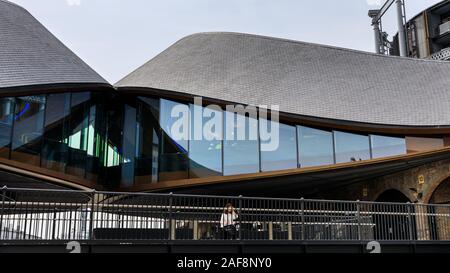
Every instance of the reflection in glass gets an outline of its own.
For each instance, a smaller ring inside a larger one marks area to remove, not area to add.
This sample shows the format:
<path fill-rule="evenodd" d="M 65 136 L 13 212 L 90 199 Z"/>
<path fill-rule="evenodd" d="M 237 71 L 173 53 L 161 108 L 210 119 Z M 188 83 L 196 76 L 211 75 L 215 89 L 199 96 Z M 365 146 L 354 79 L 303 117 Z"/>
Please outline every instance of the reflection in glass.
<path fill-rule="evenodd" d="M 297 150 L 296 131 L 296 127 L 283 124 L 279 124 L 279 135 L 278 148 L 273 151 L 265 151 L 261 150 L 261 171 L 271 171 L 297 168 Z M 271 132 L 272 128 L 272 122 L 268 121 L 264 121 L 260 120 L 260 129 L 263 126 L 267 126 L 267 132 Z M 268 144 L 270 141 L 261 140 L 261 144 Z M 277 140 L 272 139 L 273 143 Z"/>
<path fill-rule="evenodd" d="M 133 186 L 134 180 L 135 163 L 136 147 L 136 109 L 128 105 L 125 105 L 124 113 L 124 117 L 122 143 L 123 150 L 122 154 L 123 158 L 122 162 L 121 173 L 122 178 L 121 181 L 121 186 L 126 187 Z"/>
<path fill-rule="evenodd" d="M 13 133 L 11 158 L 17 161 L 37 166 L 40 166 L 41 140 L 43 132 L 44 119 L 45 99 L 44 94 L 39 96 L 34 96 L 20 97 L 16 98 L 14 131 Z"/>
<path fill-rule="evenodd" d="M 253 136 L 255 131 L 257 132 L 257 120 L 246 116 L 231 112 L 226 112 L 225 117 L 224 134 L 225 138 L 224 143 L 224 175 L 231 175 L 252 173 L 256 173 L 260 171 L 259 158 L 259 142 L 257 138 L 257 133 L 255 138 Z M 240 128 L 238 118 L 244 120 L 243 124 L 244 128 Z M 238 133 L 240 130 L 245 131 L 245 136 L 243 135 L 241 139 Z M 230 135 L 235 139 L 228 139 Z M 234 127 L 229 125 L 234 124 Z"/>
<path fill-rule="evenodd" d="M 443 138 L 406 137 L 402 138 L 374 135 L 368 136 L 336 131 L 332 132 L 300 126 L 279 125 L 279 145 L 273 152 L 260 149 L 268 141 L 258 138 L 258 120 L 234 113 L 224 114 L 220 108 L 213 110 L 195 106 L 162 99 L 139 97 L 136 101 L 127 99 L 127 103 L 102 93 L 83 92 L 79 93 L 63 93 L 0 99 L 0 157 L 14 160 L 98 182 L 109 189 L 154 183 L 161 181 L 211 176 L 244 174 L 295 168 L 299 166 L 308 167 L 363 160 L 399 155 L 409 152 L 421 152 L 445 147 Z M 195 135 L 196 111 L 200 112 L 200 140 Z M 216 125 L 215 136 L 206 135 L 208 123 Z M 239 139 L 239 131 L 245 131 L 243 139 Z M 238 118 L 244 121 L 243 125 L 237 124 Z M 228 128 L 230 119 L 235 124 Z M 211 120 L 220 120 L 219 125 Z"/>
<path fill-rule="evenodd" d="M 217 176 L 222 174 L 222 148 L 223 112 L 216 109 L 204 108 L 197 105 L 190 105 L 191 121 L 189 148 L 190 168 L 190 178 L 200 177 Z"/>
<path fill-rule="evenodd" d="M 320 130 L 302 126 L 298 126 L 299 159 L 300 167 L 310 167 L 334 164 L 333 137 L 332 132 Z"/>
<path fill-rule="evenodd" d="M 392 156 L 406 154 L 406 142 L 404 138 L 390 137 L 375 135 L 371 135 L 372 157 L 375 158 L 379 158 Z"/>
<path fill-rule="evenodd" d="M 444 142 L 443 138 L 434 138 L 414 137 L 406 137 L 407 152 L 410 153 L 421 152 L 439 149 L 442 149 L 444 146 Z"/>
<path fill-rule="evenodd" d="M 99 132 L 101 131 L 100 128 L 96 127 L 96 122 L 102 120 L 102 111 L 98 111 L 97 109 L 102 108 L 97 105 L 92 105 L 89 110 L 88 129 L 87 145 L 86 168 L 86 179 L 93 181 L 97 181 L 101 164 L 102 142 L 102 138 Z M 92 97 L 96 99 L 96 94 L 92 92 Z M 103 124 L 102 122 L 98 123 Z"/>
<path fill-rule="evenodd" d="M 0 98 L 0 157 L 9 158 L 9 154 L 10 150 L 12 129 L 14 116 L 14 98 Z"/>
<path fill-rule="evenodd" d="M 335 141 L 336 163 L 355 162 L 356 161 L 367 160 L 371 158 L 370 153 L 369 137 L 367 136 L 336 131 L 334 133 Z"/>
<path fill-rule="evenodd" d="M 70 117 L 67 143 L 69 147 L 69 156 L 66 171 L 69 174 L 81 177 L 85 176 L 88 143 L 89 113 L 90 106 L 87 98 L 91 95 L 87 92 L 85 93 L 73 93 L 71 99 L 71 112 Z"/>
<path fill-rule="evenodd" d="M 70 93 L 63 93 L 61 94 L 49 94 L 46 101 L 45 122 L 45 128 L 42 152 L 42 167 L 62 172 L 65 172 L 65 166 L 67 161 L 68 151 L 67 139 L 68 121 L 68 116 L 70 113 Z"/>
<path fill-rule="evenodd" d="M 111 188 L 117 188 L 120 186 L 121 178 L 122 164 L 124 163 L 123 150 L 124 152 L 123 141 L 124 112 L 124 108 L 122 103 L 116 101 L 112 101 L 106 108 L 107 132 L 107 140 L 104 145 L 105 145 L 105 150 L 104 161 L 106 170 L 106 179 L 104 183 Z"/>
<path fill-rule="evenodd" d="M 183 179 L 188 178 L 188 149 L 189 127 L 189 109 L 188 105 L 162 99 L 160 101 L 160 123 L 162 130 L 161 155 L 160 162 L 159 177 L 160 181 Z M 176 132 L 176 136 L 172 134 Z"/>
<path fill-rule="evenodd" d="M 154 183 L 158 181 L 159 146 L 160 140 L 158 135 L 159 121 L 158 123 L 159 115 L 159 100 L 141 97 L 139 97 L 139 104 L 137 122 L 137 144 L 136 142 L 137 150 L 137 154 L 135 176 L 135 185 Z"/>

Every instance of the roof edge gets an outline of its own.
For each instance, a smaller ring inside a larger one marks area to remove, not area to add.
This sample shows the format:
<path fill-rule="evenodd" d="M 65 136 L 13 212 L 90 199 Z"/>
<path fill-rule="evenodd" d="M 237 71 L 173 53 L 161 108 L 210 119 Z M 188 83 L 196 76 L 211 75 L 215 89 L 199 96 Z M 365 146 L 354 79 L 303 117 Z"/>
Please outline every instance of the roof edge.
<path fill-rule="evenodd" d="M 427 135 L 446 134 L 450 133 L 450 125 L 415 125 L 393 124 L 374 123 L 368 122 L 356 121 L 317 116 L 303 115 L 282 111 L 279 112 L 286 118 L 290 120 L 303 120 L 304 122 L 308 121 L 312 123 L 311 126 L 321 127 L 346 130 L 345 128 L 350 127 L 354 129 L 349 131 L 360 132 L 368 132 L 390 134 L 403 135 L 407 134 L 406 132 L 411 135 Z M 130 94 L 156 96 L 163 98 L 179 100 L 186 102 L 190 102 L 195 96 L 188 93 L 178 91 L 166 90 L 148 87 L 130 86 L 114 86 L 115 90 L 120 94 Z M 243 104 L 241 103 L 232 101 L 228 101 L 210 97 L 202 97 L 206 102 L 216 103 L 220 105 L 225 104 Z M 251 105 L 254 106 L 258 108 L 258 105 Z M 305 123 L 305 126 L 310 125 Z"/>
<path fill-rule="evenodd" d="M 188 35 L 183 37 L 175 42 L 152 58 L 136 68 L 112 85 L 116 86 L 120 85 L 120 82 L 127 78 L 127 77 L 140 69 L 153 60 L 157 58 L 173 47 L 182 42 L 188 39 L 194 38 L 198 36 L 209 35 L 229 35 L 245 37 L 249 37 L 269 40 L 274 41 L 305 45 L 324 48 L 328 49 L 337 50 L 368 56 L 382 58 L 389 58 L 403 61 L 416 62 L 427 63 L 431 63 L 445 65 L 450 66 L 450 62 L 446 61 L 437 60 L 429 59 L 421 59 L 405 57 L 397 56 L 393 56 L 381 54 L 359 50 L 340 47 L 316 43 L 300 41 L 291 39 L 274 37 L 256 34 L 248 33 L 233 32 L 221 31 L 213 31 L 209 32 L 199 32 Z"/>

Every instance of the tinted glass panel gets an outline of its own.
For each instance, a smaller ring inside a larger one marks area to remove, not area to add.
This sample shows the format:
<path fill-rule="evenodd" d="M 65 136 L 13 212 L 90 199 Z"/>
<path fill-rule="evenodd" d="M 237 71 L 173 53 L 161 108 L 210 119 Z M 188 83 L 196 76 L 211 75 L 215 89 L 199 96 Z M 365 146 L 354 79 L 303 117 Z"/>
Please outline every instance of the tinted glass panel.
<path fill-rule="evenodd" d="M 262 171 L 271 171 L 297 168 L 297 152 L 296 127 L 283 124 L 278 124 L 278 128 L 279 133 L 274 135 L 272 133 L 267 135 L 272 135 L 272 139 L 261 139 L 261 167 Z M 268 132 L 278 129 L 272 126 L 272 122 L 264 120 L 260 120 L 260 131 L 265 130 Z M 266 150 L 271 150 L 277 146 L 275 150 L 271 151 Z M 278 141 L 275 139 L 278 134 Z M 263 148 L 267 146 L 267 149 Z M 270 146 L 274 145 L 274 147 Z"/>
<path fill-rule="evenodd" d="M 42 155 L 42 167 L 62 172 L 65 172 L 65 166 L 67 161 L 68 151 L 67 135 L 68 129 L 68 116 L 70 112 L 70 94 L 66 93 L 67 94 L 51 94 L 47 96 L 45 118 L 45 128 Z"/>
<path fill-rule="evenodd" d="M 88 131 L 87 143 L 86 170 L 86 178 L 93 181 L 97 181 L 102 159 L 101 155 L 103 144 L 102 146 L 101 128 L 96 127 L 96 124 L 103 124 L 102 119 L 101 111 L 98 111 L 99 107 L 101 109 L 98 105 L 92 105 L 89 110 Z M 95 97 L 95 94 L 92 95 Z"/>
<path fill-rule="evenodd" d="M 45 97 L 44 95 L 40 96 L 36 96 L 20 97 L 16 98 L 15 115 L 15 120 L 12 145 L 12 159 L 29 164 L 40 166 L 40 156 L 42 143 L 41 140 L 43 132 L 44 119 Z"/>
<path fill-rule="evenodd" d="M 188 149 L 189 129 L 189 107 L 188 105 L 172 101 L 161 99 L 160 125 L 165 134 L 169 137 L 176 142 L 182 152 L 187 153 Z M 187 123 L 187 127 L 185 126 L 186 124 L 182 124 L 183 122 Z"/>
<path fill-rule="evenodd" d="M 69 149 L 69 154 L 68 163 L 66 169 L 66 173 L 74 175 L 84 177 L 86 166 L 89 130 L 89 111 L 90 109 L 89 100 L 85 99 L 89 96 L 89 93 L 73 93 L 71 99 L 71 111 L 69 123 L 68 137 L 67 141 Z"/>
<path fill-rule="evenodd" d="M 14 116 L 14 98 L 0 98 L 0 156 L 5 158 L 9 158 L 9 154 L 11 141 L 12 127 Z"/>
<path fill-rule="evenodd" d="M 333 137 L 332 132 L 320 130 L 302 126 L 298 126 L 299 159 L 300 167 L 310 167 L 334 164 Z"/>
<path fill-rule="evenodd" d="M 404 138 L 389 137 L 383 136 L 371 135 L 372 155 L 373 158 L 378 158 L 406 154 L 406 142 Z"/>
<path fill-rule="evenodd" d="M 370 154 L 369 137 L 367 136 L 354 134 L 335 131 L 334 133 L 335 139 L 336 161 L 337 163 L 341 163 L 358 161 L 370 159 Z"/>
<path fill-rule="evenodd" d="M 159 177 L 161 181 L 181 179 L 188 178 L 188 149 L 189 127 L 189 109 L 188 105 L 161 99 L 160 108 L 160 123 L 162 130 L 161 156 L 160 160 Z"/>
<path fill-rule="evenodd" d="M 156 183 L 158 180 L 159 149 L 160 138 L 158 137 L 159 128 L 158 116 L 159 112 L 159 99 L 154 99 L 139 97 L 139 103 L 138 122 L 136 136 L 137 134 L 137 158 L 135 174 L 135 184 L 137 185 L 151 183 Z"/>
<path fill-rule="evenodd" d="M 121 176 L 122 176 L 121 185 L 125 187 L 133 186 L 134 180 L 135 161 L 136 149 L 136 113 L 136 109 L 128 105 L 125 105 L 124 113 L 123 136 L 123 154 Z"/>
<path fill-rule="evenodd" d="M 222 174 L 222 148 L 223 112 L 216 109 L 203 108 L 197 105 L 191 105 L 191 131 L 190 129 L 191 136 L 189 144 L 190 172 L 190 178 L 197 177 L 217 176 Z"/>
<path fill-rule="evenodd" d="M 226 112 L 225 117 L 225 129 L 224 134 L 225 138 L 224 143 L 224 175 L 230 175 L 252 173 L 256 173 L 260 171 L 259 160 L 259 145 L 257 129 L 257 119 L 252 118 L 240 115 L 240 114 L 230 112 Z M 238 117 L 243 121 L 241 126 L 238 122 Z M 241 131 L 242 138 L 239 137 Z"/>
<path fill-rule="evenodd" d="M 432 138 L 412 137 L 406 137 L 407 151 L 409 153 L 420 152 L 438 149 L 440 149 L 444 147 L 444 140 L 441 138 Z"/>
<path fill-rule="evenodd" d="M 123 141 L 124 109 L 122 102 L 115 100 L 108 104 L 106 109 L 107 131 L 107 137 L 105 143 L 104 165 L 106 174 L 106 179 L 105 184 L 113 188 L 119 187 L 121 179 L 122 165 L 124 162 L 123 151 L 124 153 Z"/>

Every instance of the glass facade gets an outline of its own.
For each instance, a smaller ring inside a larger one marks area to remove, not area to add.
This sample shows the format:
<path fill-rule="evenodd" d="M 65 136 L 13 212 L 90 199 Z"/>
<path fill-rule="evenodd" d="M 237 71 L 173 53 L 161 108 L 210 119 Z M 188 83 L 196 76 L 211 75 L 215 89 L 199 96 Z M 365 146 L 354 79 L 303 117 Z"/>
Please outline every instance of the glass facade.
<path fill-rule="evenodd" d="M 160 162 L 159 175 L 160 181 L 169 180 L 185 179 L 189 178 L 188 164 L 189 160 L 188 156 L 189 122 L 189 105 L 179 103 L 172 101 L 161 99 L 160 104 L 160 125 L 162 129 L 162 136 Z"/>
<path fill-rule="evenodd" d="M 224 137 L 224 153 L 223 157 L 224 163 L 224 175 L 234 175 L 252 173 L 256 173 L 260 171 L 259 144 L 257 135 L 252 136 L 250 131 L 257 132 L 258 123 L 257 119 L 232 112 L 226 112 L 225 114 Z"/>
<path fill-rule="evenodd" d="M 222 174 L 222 151 L 223 129 L 223 112 L 218 109 L 204 108 L 197 105 L 190 105 L 190 121 L 190 130 L 189 153 L 190 164 L 189 167 L 189 177 L 193 178 L 213 176 L 218 176 Z"/>
<path fill-rule="evenodd" d="M 0 98 L 0 157 L 7 158 L 10 156 L 11 140 L 13 124 L 14 116 L 14 107 L 15 103 L 13 98 Z"/>
<path fill-rule="evenodd" d="M 406 142 L 405 138 L 390 137 L 384 136 L 374 135 L 370 136 L 371 141 L 372 158 L 379 158 L 399 155 L 406 154 Z"/>
<path fill-rule="evenodd" d="M 408 153 L 412 153 L 428 151 L 435 149 L 440 149 L 444 147 L 444 139 L 442 138 L 419 137 L 406 137 L 407 147 L 407 151 Z"/>
<path fill-rule="evenodd" d="M 61 94 L 51 94 L 47 96 L 46 105 L 44 127 L 44 132 L 41 163 L 42 167 L 56 171 L 65 172 L 66 165 L 69 153 L 69 121 L 71 94 L 69 93 L 63 93 Z"/>
<path fill-rule="evenodd" d="M 272 123 L 269 121 L 261 119 L 260 122 L 260 129 L 267 128 L 268 133 L 279 128 L 278 140 L 271 138 L 267 140 L 261 139 L 261 148 L 265 143 L 269 147 L 272 145 L 277 146 L 275 150 L 271 151 L 266 151 L 263 149 L 261 149 L 261 171 L 272 171 L 288 169 L 293 169 L 298 167 L 297 152 L 296 127 L 283 124 L 277 124 L 278 128 L 272 128 Z"/>
<path fill-rule="evenodd" d="M 38 166 L 40 165 L 40 157 L 42 145 L 42 137 L 44 126 L 44 113 L 46 96 L 39 96 L 19 97 L 15 99 L 14 123 L 12 141 L 12 150 L 11 157 L 12 159 L 20 162 Z"/>
<path fill-rule="evenodd" d="M 336 163 L 340 163 L 360 161 L 365 160 L 371 159 L 370 142 L 368 136 L 337 131 L 334 131 L 335 155 Z"/>
<path fill-rule="evenodd" d="M 443 138 L 406 138 L 376 135 L 364 135 L 338 131 L 330 131 L 304 126 L 269 122 L 250 113 L 230 112 L 218 107 L 205 107 L 152 97 L 132 97 L 123 98 L 108 92 L 63 92 L 54 94 L 0 98 L 0 158 L 7 159 L 40 167 L 51 172 L 62 173 L 101 185 L 106 189 L 121 189 L 167 181 L 227 175 L 234 175 L 319 166 L 399 155 L 414 151 L 421 151 L 444 147 Z"/>
<path fill-rule="evenodd" d="M 301 126 L 297 127 L 298 132 L 299 154 L 299 167 L 311 167 L 334 164 L 334 155 L 333 140 L 333 136 L 332 132 Z"/>
<path fill-rule="evenodd" d="M 151 183 L 155 183 L 158 181 L 159 159 L 160 140 L 159 121 L 159 100 L 149 98 L 139 97 L 137 102 L 136 145 L 135 174 L 135 185 L 139 185 Z"/>
<path fill-rule="evenodd" d="M 85 177 L 85 172 L 87 156 L 89 120 L 89 115 L 90 93 L 72 93 L 70 115 L 68 129 L 68 137 L 65 141 L 67 142 L 69 148 L 67 165 L 65 171 L 69 174 L 81 177 Z"/>

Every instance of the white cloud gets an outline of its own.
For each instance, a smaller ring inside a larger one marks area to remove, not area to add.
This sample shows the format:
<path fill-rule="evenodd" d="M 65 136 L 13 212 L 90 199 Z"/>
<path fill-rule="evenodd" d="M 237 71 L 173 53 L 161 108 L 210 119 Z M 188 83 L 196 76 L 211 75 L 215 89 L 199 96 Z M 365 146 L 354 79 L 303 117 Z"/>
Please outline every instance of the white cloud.
<path fill-rule="evenodd" d="M 66 0 L 67 5 L 72 6 L 80 6 L 81 4 L 81 0 Z"/>
<path fill-rule="evenodd" d="M 367 4 L 370 6 L 381 6 L 383 4 L 384 0 L 366 0 Z"/>

